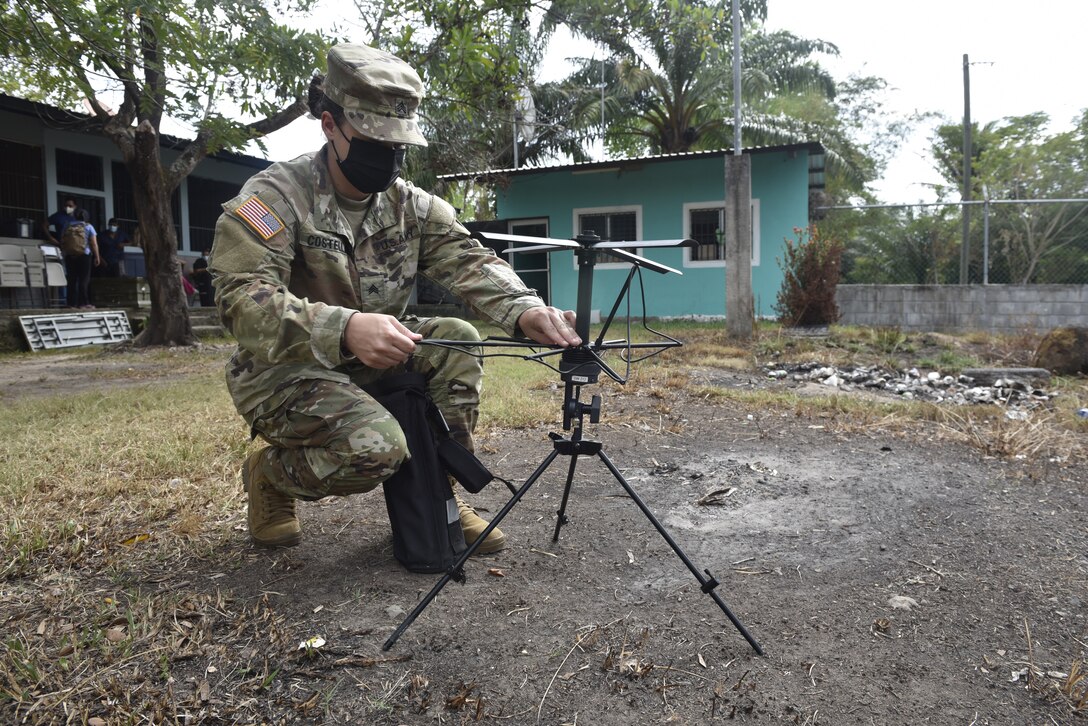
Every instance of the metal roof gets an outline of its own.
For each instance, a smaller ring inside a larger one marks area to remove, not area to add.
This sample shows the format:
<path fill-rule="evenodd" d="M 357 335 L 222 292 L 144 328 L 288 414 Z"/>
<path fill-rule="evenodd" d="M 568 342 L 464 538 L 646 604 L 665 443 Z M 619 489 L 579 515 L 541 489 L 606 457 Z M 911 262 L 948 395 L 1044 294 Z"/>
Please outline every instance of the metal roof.
<path fill-rule="evenodd" d="M 81 112 L 71 111 L 40 102 L 0 93 L 0 109 L 21 115 L 34 116 L 52 128 L 63 129 L 78 133 L 100 134 L 101 123 L 97 118 Z M 221 150 L 206 157 L 261 169 L 267 168 L 272 162 L 262 158 L 227 150 Z M 181 151 L 191 140 L 159 133 L 160 146 Z"/>
<path fill-rule="evenodd" d="M 467 172 L 439 175 L 437 179 L 445 181 L 455 181 L 473 179 L 481 182 L 502 178 L 563 171 L 590 171 L 615 169 L 620 170 L 649 163 L 709 157 L 724 157 L 734 152 L 731 148 L 711 150 L 652 155 L 612 160 L 573 163 Z M 806 150 L 815 155 L 824 153 L 824 147 L 816 141 L 784 145 L 751 147 L 743 149 L 743 153 L 752 154 L 802 150 Z"/>

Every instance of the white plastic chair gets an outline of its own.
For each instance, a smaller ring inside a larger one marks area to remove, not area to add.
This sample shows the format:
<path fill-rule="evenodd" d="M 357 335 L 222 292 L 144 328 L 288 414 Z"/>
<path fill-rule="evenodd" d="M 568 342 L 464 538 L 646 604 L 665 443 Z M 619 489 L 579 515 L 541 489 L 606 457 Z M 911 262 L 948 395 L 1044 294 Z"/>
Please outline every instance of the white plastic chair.
<path fill-rule="evenodd" d="M 26 271 L 27 267 L 23 257 L 22 247 L 15 245 L 6 245 L 0 245 L 0 288 L 5 289 L 5 296 L 8 308 L 17 307 L 18 291 L 28 287 L 27 275 Z"/>

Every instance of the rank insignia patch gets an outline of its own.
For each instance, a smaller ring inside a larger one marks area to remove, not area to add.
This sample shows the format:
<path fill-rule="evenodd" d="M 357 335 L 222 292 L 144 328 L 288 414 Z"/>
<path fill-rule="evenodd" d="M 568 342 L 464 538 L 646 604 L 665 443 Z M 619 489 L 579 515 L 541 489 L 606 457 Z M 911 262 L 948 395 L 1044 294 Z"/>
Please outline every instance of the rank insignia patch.
<path fill-rule="evenodd" d="M 284 225 L 268 206 L 263 203 L 257 196 L 252 196 L 234 211 L 235 213 L 263 239 L 268 240 L 283 229 Z"/>

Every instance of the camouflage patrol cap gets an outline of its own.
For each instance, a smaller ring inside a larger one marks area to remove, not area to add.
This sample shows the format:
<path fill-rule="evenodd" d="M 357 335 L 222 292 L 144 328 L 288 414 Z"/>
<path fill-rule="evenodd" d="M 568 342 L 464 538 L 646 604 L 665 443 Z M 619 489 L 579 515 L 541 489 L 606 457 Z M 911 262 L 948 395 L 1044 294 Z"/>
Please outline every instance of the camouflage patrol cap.
<path fill-rule="evenodd" d="M 428 146 L 427 141 L 419 130 L 416 111 L 423 95 L 423 84 L 417 72 L 401 59 L 387 52 L 364 45 L 350 44 L 338 44 L 330 49 L 328 56 L 328 68 L 323 87 L 327 97 L 342 107 L 350 124 L 360 135 L 374 140 L 421 146 Z"/>

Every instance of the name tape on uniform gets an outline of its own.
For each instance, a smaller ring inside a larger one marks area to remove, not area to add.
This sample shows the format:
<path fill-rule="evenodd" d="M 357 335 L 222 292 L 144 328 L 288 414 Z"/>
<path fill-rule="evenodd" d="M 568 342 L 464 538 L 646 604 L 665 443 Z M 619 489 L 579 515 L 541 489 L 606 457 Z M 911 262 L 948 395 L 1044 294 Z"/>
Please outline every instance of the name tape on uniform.
<path fill-rule="evenodd" d="M 283 229 L 284 225 L 271 209 L 256 196 L 252 196 L 235 210 L 235 214 L 240 218 L 264 240 L 268 240 Z"/>

